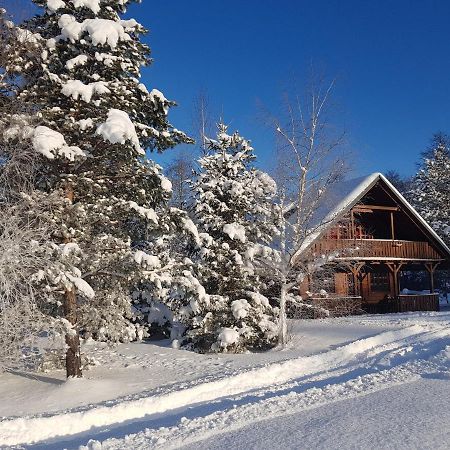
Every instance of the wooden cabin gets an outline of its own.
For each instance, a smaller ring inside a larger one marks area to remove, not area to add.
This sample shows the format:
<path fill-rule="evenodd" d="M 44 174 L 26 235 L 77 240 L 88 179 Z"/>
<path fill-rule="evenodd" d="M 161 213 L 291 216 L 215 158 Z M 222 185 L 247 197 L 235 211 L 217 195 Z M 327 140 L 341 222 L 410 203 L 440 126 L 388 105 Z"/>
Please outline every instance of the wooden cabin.
<path fill-rule="evenodd" d="M 360 308 L 367 312 L 397 312 L 423 310 L 439 310 L 439 297 L 435 292 L 434 279 L 436 270 L 449 268 L 450 250 L 442 240 L 405 199 L 382 174 L 376 173 L 366 177 L 342 182 L 337 184 L 319 209 L 316 227 L 297 253 L 296 257 L 307 255 L 307 258 L 325 256 L 332 259 L 333 271 L 328 276 L 327 302 L 332 298 L 334 305 L 339 305 L 339 299 L 359 299 Z M 404 282 L 403 274 L 420 271 L 427 274 L 420 288 L 413 293 Z M 314 297 L 314 272 L 300 285 L 300 293 L 304 296 Z"/>

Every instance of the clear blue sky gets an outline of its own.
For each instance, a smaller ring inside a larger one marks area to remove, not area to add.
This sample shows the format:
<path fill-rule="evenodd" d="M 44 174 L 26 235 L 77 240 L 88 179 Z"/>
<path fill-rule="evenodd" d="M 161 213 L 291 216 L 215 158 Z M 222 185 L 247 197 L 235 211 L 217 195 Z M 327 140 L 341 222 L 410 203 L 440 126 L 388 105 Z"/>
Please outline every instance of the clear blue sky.
<path fill-rule="evenodd" d="M 435 131 L 450 132 L 450 1 L 416 0 L 351 0 L 306 1 L 296 0 L 143 0 L 142 5 L 133 5 L 127 15 L 134 17 L 151 30 L 146 40 L 152 48 L 155 64 L 143 74 L 149 88 L 156 87 L 180 104 L 170 116 L 176 128 L 190 130 L 193 98 L 202 90 L 206 90 L 217 112 L 222 113 L 226 121 L 252 141 L 263 167 L 270 168 L 273 157 L 273 146 L 270 136 L 257 121 L 257 98 L 273 111 L 279 103 L 283 86 L 293 73 L 303 75 L 311 62 L 324 68 L 327 75 L 338 78 L 336 93 L 341 112 L 338 119 L 349 135 L 351 148 L 357 156 L 356 173 L 396 169 L 405 175 L 414 172 L 416 160 Z M 169 152 L 163 161 L 171 157 Z"/>

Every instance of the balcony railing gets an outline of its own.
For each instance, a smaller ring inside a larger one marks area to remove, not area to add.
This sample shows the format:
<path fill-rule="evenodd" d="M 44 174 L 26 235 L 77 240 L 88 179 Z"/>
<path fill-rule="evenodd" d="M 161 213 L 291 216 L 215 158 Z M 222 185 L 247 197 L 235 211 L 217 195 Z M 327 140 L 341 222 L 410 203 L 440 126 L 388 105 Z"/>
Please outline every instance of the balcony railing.
<path fill-rule="evenodd" d="M 368 313 L 393 313 L 415 311 L 439 311 L 439 294 L 417 294 L 399 295 L 398 297 L 384 300 L 377 303 L 366 303 L 361 306 L 363 310 Z"/>
<path fill-rule="evenodd" d="M 312 252 L 316 254 L 329 254 L 337 251 L 339 257 L 356 258 L 360 257 L 367 258 L 388 258 L 434 260 L 442 259 L 441 255 L 427 242 L 422 242 L 399 240 L 361 239 L 323 239 L 316 242 L 312 245 Z"/>

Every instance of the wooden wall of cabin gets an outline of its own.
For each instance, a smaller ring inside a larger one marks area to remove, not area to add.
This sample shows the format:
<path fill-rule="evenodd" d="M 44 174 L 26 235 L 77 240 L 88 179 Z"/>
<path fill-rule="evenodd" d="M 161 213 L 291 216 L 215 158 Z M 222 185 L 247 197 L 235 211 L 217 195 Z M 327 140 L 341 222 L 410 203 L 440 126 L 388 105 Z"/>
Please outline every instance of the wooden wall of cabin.
<path fill-rule="evenodd" d="M 386 295 L 395 296 L 393 273 L 383 266 L 374 272 L 368 271 L 360 274 L 356 291 L 353 286 L 353 276 L 351 273 L 341 272 L 337 272 L 334 274 L 335 294 L 344 296 L 351 295 L 361 295 L 363 302 L 372 303 L 377 303 L 385 298 Z"/>
<path fill-rule="evenodd" d="M 329 292 L 334 294 L 344 296 L 361 295 L 363 303 L 377 303 L 385 298 L 386 295 L 395 296 L 394 281 L 393 275 L 385 265 L 380 265 L 376 270 L 363 272 L 360 274 L 356 291 L 353 286 L 353 275 L 349 272 L 334 272 L 334 292 Z M 307 292 L 312 290 L 307 276 L 299 286 L 299 292 L 302 297 L 307 298 Z"/>

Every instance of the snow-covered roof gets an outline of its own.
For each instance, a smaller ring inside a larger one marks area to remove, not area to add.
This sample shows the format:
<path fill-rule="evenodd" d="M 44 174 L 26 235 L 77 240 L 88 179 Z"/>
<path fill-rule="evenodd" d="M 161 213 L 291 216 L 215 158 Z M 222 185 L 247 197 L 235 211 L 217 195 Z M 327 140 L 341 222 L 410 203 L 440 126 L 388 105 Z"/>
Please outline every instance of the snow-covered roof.
<path fill-rule="evenodd" d="M 445 243 L 395 187 L 389 181 L 382 173 L 377 172 L 366 176 L 342 181 L 333 185 L 321 201 L 308 226 L 311 232 L 303 242 L 299 249 L 295 252 L 294 259 L 302 253 L 315 241 L 318 239 L 327 228 L 346 213 L 362 199 L 372 188 L 379 180 L 383 181 L 395 195 L 400 203 L 409 211 L 444 250 L 450 256 L 450 250 Z"/>

